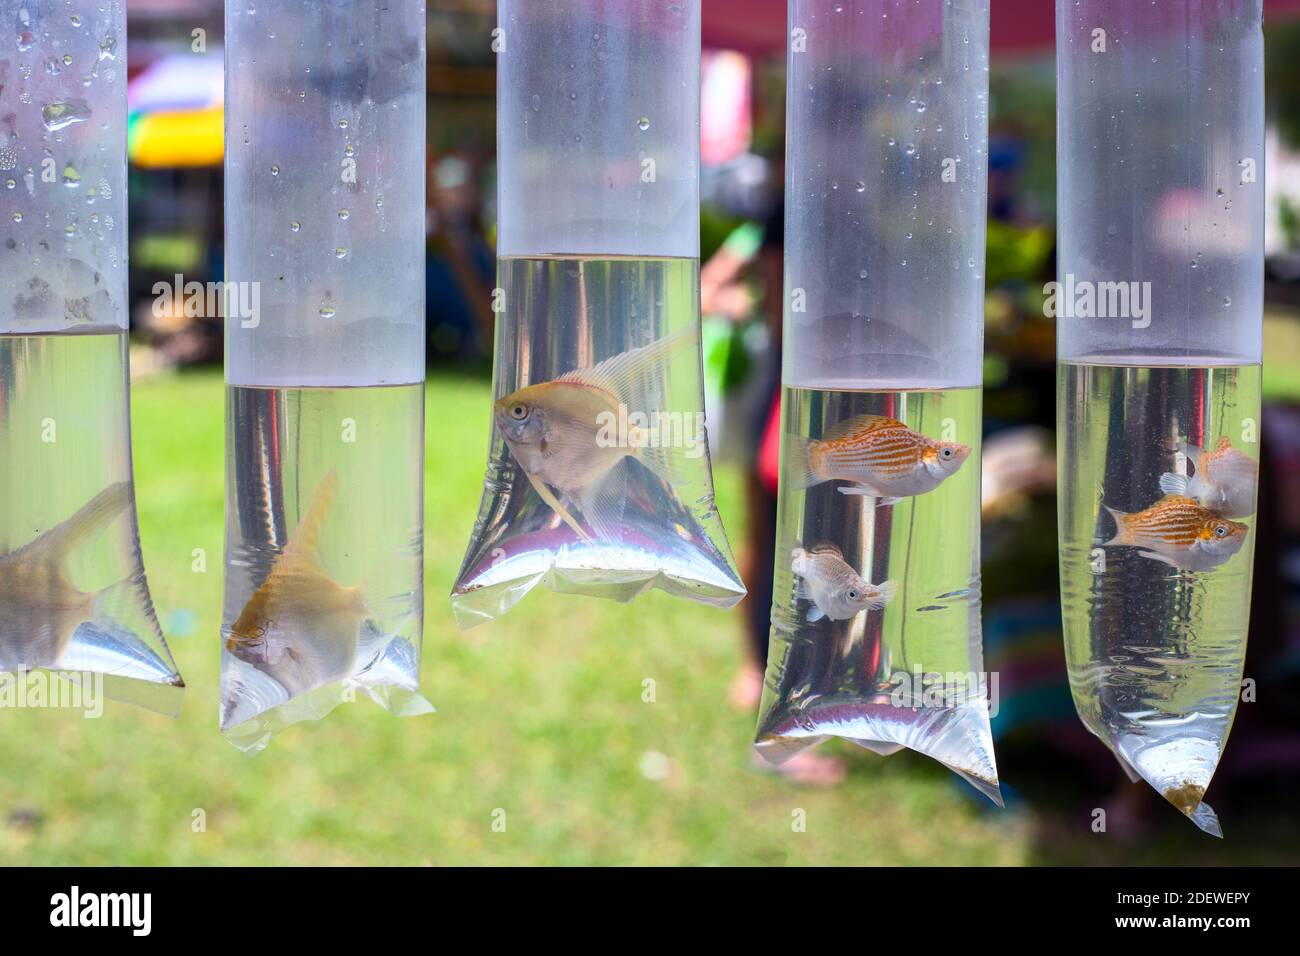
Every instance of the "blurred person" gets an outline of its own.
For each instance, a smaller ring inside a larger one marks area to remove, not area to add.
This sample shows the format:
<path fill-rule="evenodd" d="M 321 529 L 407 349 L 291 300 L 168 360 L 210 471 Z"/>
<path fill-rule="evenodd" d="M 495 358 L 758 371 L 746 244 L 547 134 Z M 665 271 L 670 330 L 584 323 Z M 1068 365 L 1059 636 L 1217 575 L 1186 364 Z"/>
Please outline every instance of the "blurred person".
<path fill-rule="evenodd" d="M 701 301 L 704 314 L 724 314 L 738 323 L 759 315 L 767 328 L 771 348 L 766 362 L 756 370 L 761 379 L 760 400 L 750 420 L 735 425 L 746 434 L 745 505 L 748 517 L 746 543 L 740 554 L 741 576 L 749 591 L 741 605 L 745 639 L 743 661 L 728 693 L 731 705 L 742 712 L 755 713 L 760 702 L 766 668 L 774 578 L 777 511 L 777 483 L 780 437 L 780 350 L 783 316 L 784 248 L 784 206 L 779 188 L 761 227 L 761 238 L 755 245 L 753 224 L 746 224 L 731 235 L 701 269 Z M 843 759 L 806 750 L 789 759 L 776 770 L 786 779 L 813 786 L 834 786 L 842 781 L 847 771 Z M 756 279 L 762 295 L 756 302 L 743 280 L 751 272 Z M 785 171 L 778 165 L 773 168 L 772 182 L 783 185 Z M 755 767 L 768 770 L 769 765 L 755 757 Z"/>

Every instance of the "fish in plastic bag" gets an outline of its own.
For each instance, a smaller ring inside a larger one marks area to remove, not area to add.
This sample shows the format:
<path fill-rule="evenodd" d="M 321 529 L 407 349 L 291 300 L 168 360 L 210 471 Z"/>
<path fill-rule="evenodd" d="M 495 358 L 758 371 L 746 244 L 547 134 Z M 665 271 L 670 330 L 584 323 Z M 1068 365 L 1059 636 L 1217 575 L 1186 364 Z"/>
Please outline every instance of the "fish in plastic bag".
<path fill-rule="evenodd" d="M 452 594 L 453 610 L 462 629 L 502 615 L 538 583 L 557 591 L 628 601 L 651 587 L 721 607 L 734 605 L 745 595 L 715 506 L 704 417 L 698 324 L 679 322 L 698 313 L 696 260 L 549 259 L 502 260 L 505 300 L 531 302 L 532 308 L 503 314 L 499 325 L 492 438 L 484 494 L 474 533 Z M 565 322 L 566 306 L 585 319 Z M 589 304 L 595 301 L 606 305 L 598 314 Z"/>
<path fill-rule="evenodd" d="M 978 388 L 901 392 L 834 391 L 786 387 L 783 401 L 784 427 L 778 509 L 777 553 L 791 556 L 776 567 L 768 666 L 755 744 L 762 757 L 777 764 L 831 737 L 842 737 L 884 756 L 907 747 L 941 761 L 1000 806 L 1001 799 L 989 725 L 989 679 L 982 669 L 979 609 L 979 468 L 963 464 L 978 455 L 981 394 Z M 963 423 L 962 439 L 942 433 L 955 423 Z"/>

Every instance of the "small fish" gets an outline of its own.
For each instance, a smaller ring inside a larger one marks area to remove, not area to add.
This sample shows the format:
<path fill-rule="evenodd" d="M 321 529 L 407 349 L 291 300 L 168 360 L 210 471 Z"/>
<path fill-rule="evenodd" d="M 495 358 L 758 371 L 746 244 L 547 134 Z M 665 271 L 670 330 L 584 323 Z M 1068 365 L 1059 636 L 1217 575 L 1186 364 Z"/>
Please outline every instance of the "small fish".
<path fill-rule="evenodd" d="M 0 556 L 0 671 L 57 667 L 79 625 L 94 618 L 98 594 L 82 592 L 65 577 L 67 559 L 107 527 L 130 504 L 130 485 L 121 481 L 105 488 L 75 513 L 16 551 Z"/>
<path fill-rule="evenodd" d="M 1177 495 L 1167 495 L 1142 512 L 1129 514 L 1105 507 L 1117 523 L 1117 534 L 1104 544 L 1110 546 L 1131 546 L 1144 549 L 1140 555 L 1188 571 L 1206 571 L 1223 564 L 1243 546 L 1249 529 L 1246 525 L 1226 519 L 1219 514 L 1203 507 L 1191 498 Z"/>
<path fill-rule="evenodd" d="M 625 441 L 611 439 L 611 424 L 621 421 L 620 410 L 650 415 L 659 405 L 652 392 L 671 355 L 696 341 L 694 328 L 667 336 L 645 346 L 620 353 L 589 368 L 574 370 L 552 381 L 526 386 L 498 400 L 494 405 L 494 420 L 511 452 L 542 499 L 585 541 L 592 537 L 577 521 L 569 508 L 575 504 L 598 537 L 614 535 L 624 501 L 604 479 L 625 457 L 634 457 L 671 484 L 677 480 L 677 462 L 672 449 L 650 447 L 650 429 L 630 426 Z"/>
<path fill-rule="evenodd" d="M 1225 435 L 1212 453 L 1182 442 L 1179 448 L 1195 471 L 1190 477 L 1169 472 L 1164 473 L 1160 479 L 1160 488 L 1164 493 L 1184 496 L 1197 500 L 1201 505 L 1226 517 L 1244 517 L 1253 513 L 1258 474 L 1258 466 L 1254 459 L 1232 446 L 1231 441 Z"/>
<path fill-rule="evenodd" d="M 338 473 L 332 470 L 321 480 L 308 508 L 260 587 L 256 590 L 234 624 L 226 645 L 231 654 L 276 679 L 292 696 L 351 675 L 355 664 L 359 631 L 368 614 L 361 588 L 339 586 L 323 568 L 318 549 L 322 528 L 338 490 Z"/>
<path fill-rule="evenodd" d="M 933 490 L 958 470 L 972 450 L 969 445 L 932 439 L 911 429 L 896 419 L 875 415 L 864 415 L 836 424 L 818 441 L 789 436 L 794 445 L 792 453 L 795 459 L 793 478 L 797 487 L 805 488 L 830 480 L 843 480 L 853 484 L 838 489 L 842 494 L 874 496 L 882 506 Z"/>
<path fill-rule="evenodd" d="M 838 549 L 828 544 L 812 549 L 796 548 L 792 551 L 791 571 L 799 578 L 796 595 L 811 602 L 813 606 L 806 615 L 809 622 L 819 620 L 824 616 L 833 621 L 847 620 L 864 611 L 882 609 L 896 593 L 896 582 L 886 581 L 877 586 L 867 582 L 846 562 Z"/>

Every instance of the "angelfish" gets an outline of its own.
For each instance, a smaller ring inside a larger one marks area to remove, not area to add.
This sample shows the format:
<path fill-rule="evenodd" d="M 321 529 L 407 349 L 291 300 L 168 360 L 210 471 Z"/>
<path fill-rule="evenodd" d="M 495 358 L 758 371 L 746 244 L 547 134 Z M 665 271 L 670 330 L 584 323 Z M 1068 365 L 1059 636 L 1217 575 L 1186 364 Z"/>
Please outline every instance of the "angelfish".
<path fill-rule="evenodd" d="M 865 580 L 847 563 L 838 549 L 831 545 L 823 545 L 811 550 L 793 548 L 791 569 L 797 578 L 796 597 L 806 599 L 813 604 L 807 614 L 807 621 L 813 622 L 825 617 L 833 621 L 847 620 L 864 611 L 881 609 L 895 596 L 896 583 L 888 580 L 876 586 Z"/>
<path fill-rule="evenodd" d="M 97 594 L 83 592 L 68 581 L 65 575 L 67 558 L 110 524 L 130 503 L 130 485 L 124 481 L 108 486 L 68 518 L 11 553 L 0 556 L 0 671 L 57 667 L 79 625 L 94 618 Z"/>
<path fill-rule="evenodd" d="M 831 428 L 819 439 L 813 440 L 790 435 L 791 478 L 800 489 L 831 480 L 843 480 L 852 484 L 838 489 L 841 494 L 874 496 L 882 506 L 933 490 L 958 470 L 972 451 L 969 445 L 932 439 L 911 429 L 896 419 L 877 415 L 863 415 L 839 423 Z"/>
<path fill-rule="evenodd" d="M 1160 478 L 1160 488 L 1164 493 L 1184 496 L 1197 500 L 1201 505 L 1229 518 L 1248 516 L 1253 512 L 1256 486 L 1258 478 L 1258 464 L 1249 456 L 1232 446 L 1230 439 L 1224 436 L 1213 452 L 1207 452 L 1198 447 L 1181 442 L 1179 449 L 1193 467 L 1194 473 L 1190 476 L 1166 472 Z"/>
<path fill-rule="evenodd" d="M 1249 529 L 1247 525 L 1227 519 L 1188 497 L 1176 495 L 1166 495 L 1155 504 L 1140 512 L 1130 514 L 1103 506 L 1116 522 L 1118 532 L 1104 545 L 1138 547 L 1142 557 L 1160 561 L 1186 571 L 1206 571 L 1225 563 L 1243 546 Z"/>
<path fill-rule="evenodd" d="M 256 590 L 234 624 L 226 645 L 231 654 L 277 680 L 292 696 L 351 675 L 355 665 L 359 631 L 368 615 L 361 588 L 339 586 L 323 567 L 318 549 L 322 529 L 340 485 L 336 470 L 324 475 L 307 509 L 261 586 Z"/>
<path fill-rule="evenodd" d="M 612 435 L 611 423 L 626 420 L 628 411 L 648 415 L 657 409 L 658 401 L 652 392 L 671 355 L 696 341 L 693 327 L 659 339 L 647 345 L 617 354 L 589 368 L 573 370 L 553 380 L 523 387 L 494 402 L 494 421 L 510 451 L 543 501 L 581 538 L 589 541 L 593 536 L 579 524 L 570 509 L 575 504 L 598 537 L 610 537 L 624 503 L 604 479 L 624 458 L 634 457 L 669 484 L 676 481 L 674 450 L 654 446 L 649 428 L 629 427 L 625 435 Z"/>

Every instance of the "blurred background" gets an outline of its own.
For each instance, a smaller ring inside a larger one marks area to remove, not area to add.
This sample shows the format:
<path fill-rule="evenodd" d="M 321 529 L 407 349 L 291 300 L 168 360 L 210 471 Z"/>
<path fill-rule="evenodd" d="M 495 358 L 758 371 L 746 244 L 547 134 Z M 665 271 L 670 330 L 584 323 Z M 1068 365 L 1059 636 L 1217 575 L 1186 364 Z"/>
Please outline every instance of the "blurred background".
<path fill-rule="evenodd" d="M 505 620 L 459 635 L 446 601 L 478 504 L 489 433 L 495 222 L 493 0 L 430 0 L 428 16 L 427 304 L 428 394 L 425 692 L 440 713 L 402 722 L 363 702 L 287 732 L 253 758 L 235 751 L 215 732 L 222 539 L 221 323 L 151 311 L 155 281 L 222 279 L 222 4 L 216 0 L 131 0 L 128 57 L 134 450 L 144 558 L 163 627 L 191 690 L 178 723 L 112 703 L 101 721 L 58 710 L 6 712 L 0 744 L 0 862 L 109 864 L 374 863 L 936 864 L 1300 862 L 1296 786 L 1300 779 L 1300 0 L 1266 1 L 1268 111 L 1265 413 L 1255 583 L 1247 667 L 1257 699 L 1243 704 L 1209 798 L 1224 822 L 1226 841 L 1207 839 L 1145 786 L 1131 784 L 1075 717 L 1064 670 L 1056 579 L 1054 327 L 1042 311 L 1043 285 L 1055 276 L 1053 4 L 1039 0 L 998 0 L 993 5 L 985 379 L 984 543 L 985 669 L 1001 675 L 994 729 L 1008 810 L 998 812 L 941 766 L 907 751 L 885 759 L 834 741 L 784 775 L 757 767 L 749 753 L 761 669 L 755 637 L 766 628 L 772 520 L 760 464 L 780 314 L 786 0 L 704 0 L 702 232 L 705 364 L 720 508 L 752 594 L 750 605 L 726 613 L 651 594 L 626 607 L 536 591 Z M 1107 809 L 1107 833 L 1091 831 L 1095 808 Z M 793 810 L 807 811 L 807 832 L 791 833 Z M 508 811 L 505 833 L 491 827 L 497 809 Z M 655 680 L 655 702 L 641 699 L 645 679 Z M 194 30 L 205 30 L 206 50 L 194 53 Z M 201 547 L 208 570 L 193 570 Z"/>

